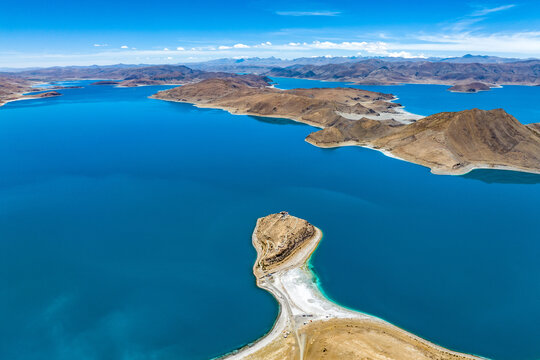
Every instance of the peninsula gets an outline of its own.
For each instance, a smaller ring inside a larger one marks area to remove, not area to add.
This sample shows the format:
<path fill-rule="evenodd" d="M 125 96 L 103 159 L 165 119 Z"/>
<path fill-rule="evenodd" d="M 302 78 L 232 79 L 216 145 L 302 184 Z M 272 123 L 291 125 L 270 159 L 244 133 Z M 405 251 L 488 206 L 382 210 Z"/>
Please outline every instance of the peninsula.
<path fill-rule="evenodd" d="M 223 358 L 227 360 L 248 359 L 280 360 L 323 359 L 331 360 L 335 359 L 346 360 L 361 359 L 384 360 L 390 359 L 401 360 L 478 360 L 482 358 L 451 351 L 427 341 L 376 317 L 343 308 L 324 297 L 318 287 L 314 276 L 307 264 L 322 237 L 322 233 L 319 229 L 302 219 L 292 216 L 285 212 L 281 212 L 258 219 L 252 238 L 253 245 L 257 252 L 257 257 L 253 270 L 258 286 L 272 294 L 280 305 L 280 312 L 272 330 L 264 337 L 253 344 L 231 353 Z"/>
<path fill-rule="evenodd" d="M 0 106 L 13 101 L 33 99 L 40 98 L 45 98 L 54 97 L 62 95 L 61 93 L 54 91 L 40 92 L 36 94 L 30 93 L 33 92 L 40 91 L 31 87 L 31 83 L 29 81 L 11 77 L 0 77 Z M 62 87 L 58 87 L 54 89 L 61 88 Z"/>
<path fill-rule="evenodd" d="M 254 86 L 239 79 L 216 78 L 159 92 L 151 97 L 163 100 L 192 103 L 200 107 L 216 108 L 239 114 L 285 118 L 308 124 L 323 129 L 309 135 L 305 140 L 314 145 L 326 148 L 353 145 L 362 146 L 378 150 L 388 155 L 428 167 L 434 173 L 460 175 L 477 168 L 504 169 L 535 173 L 540 173 L 540 132 L 537 124 L 524 125 L 501 109 L 487 111 L 476 109 L 458 112 L 448 112 L 436 114 L 424 118 L 404 111 L 400 105 L 392 102 L 392 95 L 350 88 L 328 88 L 281 90 L 260 85 Z"/>

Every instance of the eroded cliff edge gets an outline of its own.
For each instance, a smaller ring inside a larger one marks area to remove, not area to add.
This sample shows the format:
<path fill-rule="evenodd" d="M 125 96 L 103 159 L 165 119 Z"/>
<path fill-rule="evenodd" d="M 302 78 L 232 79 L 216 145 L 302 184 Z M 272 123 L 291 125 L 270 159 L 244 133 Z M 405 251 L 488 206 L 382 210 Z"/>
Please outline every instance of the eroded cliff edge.
<path fill-rule="evenodd" d="M 238 359 L 292 360 L 305 359 L 324 359 L 421 360 L 464 360 L 481 359 L 477 357 L 451 351 L 429 342 L 375 317 L 343 308 L 325 298 L 320 291 L 312 274 L 307 265 L 308 260 L 320 241 L 322 234 L 320 230 L 305 220 L 289 215 L 286 211 L 258 219 L 252 238 L 253 244 L 257 251 L 257 258 L 253 270 L 258 286 L 270 292 L 280 304 L 280 314 L 272 330 L 262 339 L 225 357 L 229 360 Z"/>
<path fill-rule="evenodd" d="M 540 133 L 538 124 L 525 125 L 501 109 L 487 111 L 476 109 L 457 112 L 444 112 L 423 118 L 403 111 L 400 105 L 392 102 L 392 95 L 350 88 L 324 88 L 283 90 L 262 86 L 254 86 L 239 79 L 222 79 L 216 78 L 159 92 L 152 97 L 164 100 L 193 103 L 198 106 L 223 109 L 232 113 L 286 118 L 305 123 L 323 129 L 309 135 L 305 141 L 320 147 L 333 147 L 356 145 L 372 148 L 407 161 L 429 167 L 433 173 L 459 175 L 478 168 L 515 170 L 540 174 Z"/>

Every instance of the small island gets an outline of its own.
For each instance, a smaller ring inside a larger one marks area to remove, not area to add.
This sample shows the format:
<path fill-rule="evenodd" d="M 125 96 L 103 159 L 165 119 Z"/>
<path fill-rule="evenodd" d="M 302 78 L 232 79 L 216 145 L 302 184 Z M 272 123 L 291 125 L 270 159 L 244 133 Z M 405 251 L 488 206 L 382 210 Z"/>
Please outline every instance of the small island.
<path fill-rule="evenodd" d="M 483 83 L 479 82 L 471 82 L 473 83 L 462 84 L 458 84 L 453 86 L 448 89 L 448 91 L 452 92 L 467 93 L 477 93 L 483 91 L 490 91 L 491 89 L 489 86 Z"/>
<path fill-rule="evenodd" d="M 309 268 L 308 261 L 322 238 L 322 232 L 305 220 L 289 215 L 286 211 L 258 219 L 252 238 L 252 242 L 258 254 L 253 270 L 258 286 L 272 294 L 280 305 L 280 313 L 271 331 L 264 337 L 253 344 L 238 350 L 222 358 L 228 360 L 246 359 L 255 360 L 337 359 L 344 360 L 362 359 L 383 360 L 391 359 L 410 360 L 480 360 L 481 358 L 448 350 L 416 336 L 381 319 L 369 315 L 344 308 L 326 298 L 320 290 L 315 277 Z"/>
<path fill-rule="evenodd" d="M 502 109 L 486 110 L 475 109 L 456 112 L 445 112 L 424 117 L 405 112 L 399 104 L 393 103 L 393 95 L 351 88 L 323 88 L 282 90 L 262 85 L 261 82 L 247 82 L 240 76 L 233 79 L 215 78 L 158 92 L 152 98 L 170 101 L 192 103 L 199 107 L 223 109 L 233 114 L 255 115 L 295 120 L 321 129 L 307 136 L 306 141 L 318 147 L 327 148 L 346 146 L 361 146 L 377 150 L 389 156 L 430 168 L 433 174 L 461 175 L 476 169 L 496 169 L 540 173 L 540 132 L 537 124 L 524 125 Z"/>
<path fill-rule="evenodd" d="M 101 85 L 119 85 L 120 83 L 119 81 L 103 80 L 104 81 L 99 81 L 89 84 L 94 86 Z"/>

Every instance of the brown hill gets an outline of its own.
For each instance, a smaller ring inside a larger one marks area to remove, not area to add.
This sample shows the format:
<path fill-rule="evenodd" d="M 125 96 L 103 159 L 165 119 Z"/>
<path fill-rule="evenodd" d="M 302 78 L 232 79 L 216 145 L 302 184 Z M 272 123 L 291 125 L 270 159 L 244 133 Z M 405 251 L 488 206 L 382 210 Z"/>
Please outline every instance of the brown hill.
<path fill-rule="evenodd" d="M 391 95 L 350 88 L 329 88 L 281 90 L 267 87 L 253 86 L 240 79 L 212 79 L 159 92 L 152 97 L 164 100 L 194 103 L 201 107 L 208 107 L 225 109 L 233 113 L 263 116 L 288 118 L 320 127 L 326 127 L 344 119 L 340 114 L 351 115 L 366 114 L 366 116 L 376 116 L 382 113 L 397 114 L 395 108 L 401 105 L 389 102 L 395 97 Z"/>
<path fill-rule="evenodd" d="M 465 172 L 475 167 L 490 167 L 513 168 L 525 171 L 540 172 L 540 134 L 532 130 L 501 109 L 486 111 L 475 109 L 466 111 L 435 114 L 405 127 L 398 133 L 379 139 L 373 143 L 377 146 L 383 146 L 394 154 L 407 160 L 427 166 L 438 172 Z"/>
<path fill-rule="evenodd" d="M 0 76 L 0 107 L 7 102 L 15 100 L 20 97 L 23 93 L 31 91 L 30 83 L 25 80 L 10 76 Z"/>
<path fill-rule="evenodd" d="M 334 129 L 325 129 L 308 136 L 308 142 L 325 147 L 331 147 L 350 144 L 365 145 L 386 151 L 402 159 L 429 167 L 434 173 L 447 174 L 463 174 L 475 168 L 491 168 L 512 169 L 529 172 L 540 173 L 540 134 L 538 124 L 526 126 L 501 109 L 487 111 L 476 109 L 464 111 L 440 113 L 427 117 L 409 125 L 391 128 L 373 125 L 371 121 L 362 121 L 347 128 L 339 126 Z"/>

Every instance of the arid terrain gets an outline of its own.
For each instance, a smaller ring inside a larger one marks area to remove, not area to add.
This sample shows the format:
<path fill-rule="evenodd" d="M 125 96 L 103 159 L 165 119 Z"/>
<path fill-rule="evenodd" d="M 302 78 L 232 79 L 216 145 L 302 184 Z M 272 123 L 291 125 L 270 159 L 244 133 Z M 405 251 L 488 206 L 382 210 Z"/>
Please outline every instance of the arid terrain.
<path fill-rule="evenodd" d="M 255 87 L 234 79 L 212 79 L 159 92 L 152 97 L 164 100 L 193 103 L 200 107 L 221 108 L 232 113 L 286 118 L 305 123 L 323 129 L 309 135 L 306 140 L 311 144 L 321 147 L 336 147 L 350 145 L 358 145 L 376 149 L 395 157 L 428 167 L 436 174 L 464 174 L 476 168 L 508 169 L 536 173 L 540 173 L 540 133 L 537 125 L 524 125 L 501 109 L 486 111 L 476 109 L 458 112 L 441 113 L 422 118 L 404 112 L 398 104 L 391 102 L 393 95 L 348 88 L 335 88 L 282 90 L 259 86 Z"/>
<path fill-rule="evenodd" d="M 270 292 L 280 304 L 281 310 L 273 329 L 264 337 L 253 344 L 224 357 L 229 360 L 243 359 L 286 360 L 317 359 L 338 360 L 366 359 L 379 360 L 471 360 L 480 358 L 447 350 L 429 342 L 375 317 L 343 308 L 325 298 L 317 287 L 313 275 L 306 264 L 322 237 L 321 231 L 303 219 L 292 216 L 285 212 L 281 212 L 258 219 L 252 238 L 253 244 L 257 251 L 257 257 L 253 270 L 258 286 Z"/>
<path fill-rule="evenodd" d="M 287 118 L 306 123 L 319 127 L 333 126 L 343 119 L 350 118 L 364 117 L 378 119 L 390 126 L 400 124 L 396 119 L 410 120 L 416 117 L 412 114 L 407 114 L 401 111 L 401 105 L 391 102 L 393 95 L 350 88 L 323 88 L 283 90 L 262 86 L 255 87 L 250 86 L 240 79 L 227 79 L 218 78 L 158 92 L 154 97 L 158 99 L 194 103 L 201 107 L 208 107 L 225 109 L 234 113 Z M 395 119 L 388 119 L 385 115 L 391 114 Z"/>
<path fill-rule="evenodd" d="M 31 90 L 30 84 L 27 81 L 16 78 L 5 76 L 0 76 L 0 106 L 7 102 L 12 101 L 20 97 L 22 94 Z"/>
<path fill-rule="evenodd" d="M 6 77 L 0 77 L 0 106 L 4 105 L 5 103 L 13 101 L 30 99 L 41 98 L 45 98 L 59 96 L 62 94 L 55 91 L 51 91 L 43 92 L 36 94 L 32 94 L 22 95 L 37 90 L 31 87 L 31 83 L 26 80 L 22 80 L 18 78 Z"/>

